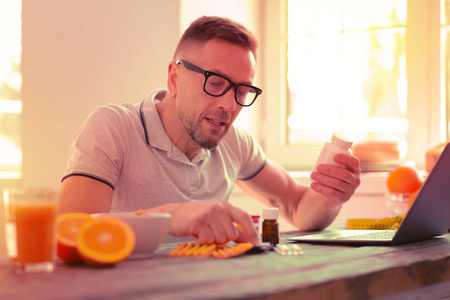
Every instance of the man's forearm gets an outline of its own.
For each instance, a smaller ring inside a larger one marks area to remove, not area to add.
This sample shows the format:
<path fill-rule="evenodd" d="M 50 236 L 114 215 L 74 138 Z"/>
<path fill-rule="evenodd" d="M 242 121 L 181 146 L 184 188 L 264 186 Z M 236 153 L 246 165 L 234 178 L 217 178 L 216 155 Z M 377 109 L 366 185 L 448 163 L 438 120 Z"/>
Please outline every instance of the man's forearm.
<path fill-rule="evenodd" d="M 308 189 L 302 196 L 298 203 L 297 208 L 292 217 L 293 224 L 300 230 L 308 231 L 321 230 L 330 225 L 334 220 L 342 207 L 342 204 L 317 193 L 310 189 Z"/>

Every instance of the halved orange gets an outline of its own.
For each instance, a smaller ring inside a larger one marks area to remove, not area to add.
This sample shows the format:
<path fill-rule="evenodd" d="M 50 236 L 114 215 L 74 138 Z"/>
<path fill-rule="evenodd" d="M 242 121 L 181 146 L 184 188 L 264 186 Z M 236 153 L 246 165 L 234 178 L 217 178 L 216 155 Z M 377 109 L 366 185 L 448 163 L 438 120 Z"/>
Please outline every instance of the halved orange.
<path fill-rule="evenodd" d="M 80 229 L 83 224 L 88 221 L 93 219 L 90 215 L 85 213 L 67 213 L 57 217 L 56 224 L 57 253 L 57 255 L 63 262 L 70 263 L 79 263 L 83 261 L 78 254 L 77 249 L 77 237 Z"/>
<path fill-rule="evenodd" d="M 133 229 L 126 222 L 114 217 L 107 216 L 109 217 L 97 217 L 83 224 L 80 229 L 77 239 L 77 247 L 78 253 L 83 260 L 89 264 L 101 266 L 108 266 L 116 264 L 126 259 L 134 249 L 135 245 L 135 237 Z"/>

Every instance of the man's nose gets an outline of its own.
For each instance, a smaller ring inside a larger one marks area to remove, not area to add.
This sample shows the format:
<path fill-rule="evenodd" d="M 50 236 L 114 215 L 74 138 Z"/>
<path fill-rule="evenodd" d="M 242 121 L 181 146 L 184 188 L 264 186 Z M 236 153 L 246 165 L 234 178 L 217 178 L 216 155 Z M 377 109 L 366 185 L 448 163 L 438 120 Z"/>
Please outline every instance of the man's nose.
<path fill-rule="evenodd" d="M 236 108 L 237 102 L 236 104 L 235 97 L 235 91 L 233 87 L 232 87 L 223 95 L 219 97 L 218 98 L 218 103 L 217 101 L 218 106 L 222 108 L 226 111 L 234 111 Z"/>

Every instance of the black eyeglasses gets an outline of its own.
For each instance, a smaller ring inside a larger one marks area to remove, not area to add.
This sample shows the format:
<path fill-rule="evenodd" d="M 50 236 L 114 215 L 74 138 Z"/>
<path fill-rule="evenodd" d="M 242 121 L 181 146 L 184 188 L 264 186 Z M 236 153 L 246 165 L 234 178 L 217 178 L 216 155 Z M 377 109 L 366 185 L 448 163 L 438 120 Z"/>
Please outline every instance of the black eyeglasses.
<path fill-rule="evenodd" d="M 230 88 L 234 88 L 235 96 L 235 100 L 239 105 L 247 107 L 252 105 L 255 101 L 258 96 L 262 93 L 262 90 L 254 86 L 249 85 L 245 84 L 237 84 L 233 82 L 227 78 L 219 74 L 210 71 L 206 71 L 199 67 L 186 61 L 182 60 L 177 60 L 175 64 L 183 64 L 186 69 L 202 74 L 205 76 L 203 87 L 204 92 L 210 95 L 215 97 L 219 97 L 223 95 L 228 92 Z"/>

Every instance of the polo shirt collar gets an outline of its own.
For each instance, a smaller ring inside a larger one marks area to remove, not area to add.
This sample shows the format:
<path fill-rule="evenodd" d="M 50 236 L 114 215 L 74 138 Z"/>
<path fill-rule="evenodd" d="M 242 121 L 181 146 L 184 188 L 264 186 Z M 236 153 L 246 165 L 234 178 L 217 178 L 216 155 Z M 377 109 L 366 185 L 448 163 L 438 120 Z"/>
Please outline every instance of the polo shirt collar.
<path fill-rule="evenodd" d="M 140 104 L 140 116 L 144 131 L 147 144 L 153 147 L 167 152 L 167 156 L 172 159 L 185 163 L 197 163 L 202 161 L 210 156 L 210 151 L 205 149 L 201 149 L 191 162 L 187 158 L 172 142 L 169 136 L 167 135 L 155 106 L 156 103 L 163 100 L 167 92 L 167 89 L 157 89 L 150 93 Z"/>

